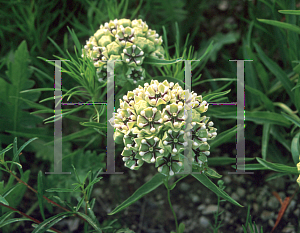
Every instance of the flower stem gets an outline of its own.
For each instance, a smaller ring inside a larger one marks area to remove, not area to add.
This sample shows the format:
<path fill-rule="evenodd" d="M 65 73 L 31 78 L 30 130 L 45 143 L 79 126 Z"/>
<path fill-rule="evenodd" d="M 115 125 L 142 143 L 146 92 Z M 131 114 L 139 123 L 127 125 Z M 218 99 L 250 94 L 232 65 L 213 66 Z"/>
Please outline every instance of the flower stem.
<path fill-rule="evenodd" d="M 1 205 L 12 210 L 13 211 L 15 211 L 27 218 L 38 224 L 42 223 L 38 220 L 18 210 L 14 208 L 9 206 L 2 203 L 0 203 L 0 205 Z M 61 232 L 51 227 L 50 229 L 53 231 L 58 232 L 56 233 L 61 233 Z"/>
<path fill-rule="evenodd" d="M 166 181 L 166 185 L 165 185 L 167 189 L 168 199 L 169 204 L 175 220 L 176 228 L 176 232 L 178 232 L 178 223 L 177 219 L 176 214 L 173 208 L 170 197 L 170 190 L 171 192 L 168 182 L 168 178 Z"/>

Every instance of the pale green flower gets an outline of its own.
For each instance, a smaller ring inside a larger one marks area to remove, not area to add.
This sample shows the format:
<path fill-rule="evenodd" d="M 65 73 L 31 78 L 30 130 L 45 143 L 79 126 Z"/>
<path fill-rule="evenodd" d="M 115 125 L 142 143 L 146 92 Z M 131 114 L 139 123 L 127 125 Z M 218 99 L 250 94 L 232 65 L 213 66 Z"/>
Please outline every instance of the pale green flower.
<path fill-rule="evenodd" d="M 170 83 L 166 80 L 162 82 L 153 79 L 150 84 L 145 82 L 144 87 L 140 86 L 129 92 L 120 101 L 120 107 L 115 114 L 109 121 L 116 130 L 114 137 L 116 142 L 125 144 L 122 154 L 126 167 L 137 170 L 144 162 L 149 163 L 154 163 L 159 172 L 166 175 L 172 175 L 184 168 L 184 150 L 191 142 L 193 157 L 193 168 L 199 172 L 204 172 L 208 169 L 207 162 L 207 158 L 210 154 L 210 150 L 209 141 L 213 139 L 217 136 L 217 129 L 213 127 L 213 122 L 209 121 L 209 117 L 202 115 L 208 108 L 206 101 L 202 101 L 202 96 L 197 96 L 196 93 L 183 90 L 179 84 Z M 185 109 L 191 109 L 192 122 L 187 124 L 188 110 Z"/>
<path fill-rule="evenodd" d="M 101 82 L 106 80 L 107 74 L 107 68 L 106 63 L 110 60 L 119 60 L 115 64 L 115 74 L 116 76 L 115 83 L 120 86 L 129 81 L 135 84 L 137 84 L 145 79 L 145 69 L 142 67 L 145 57 L 152 57 L 160 59 L 164 59 L 164 50 L 162 46 L 162 37 L 154 30 L 149 29 L 147 23 L 140 19 L 131 20 L 127 19 L 116 19 L 105 23 L 104 25 L 100 25 L 100 28 L 89 39 L 86 43 L 82 52 L 82 56 L 88 56 L 93 62 L 97 72 L 97 79 Z"/>

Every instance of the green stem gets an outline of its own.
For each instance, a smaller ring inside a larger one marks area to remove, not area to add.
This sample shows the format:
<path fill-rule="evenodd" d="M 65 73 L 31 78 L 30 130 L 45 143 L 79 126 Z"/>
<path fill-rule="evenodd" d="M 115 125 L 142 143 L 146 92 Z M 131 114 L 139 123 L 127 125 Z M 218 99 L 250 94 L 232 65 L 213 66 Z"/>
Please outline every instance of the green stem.
<path fill-rule="evenodd" d="M 168 183 L 168 178 L 166 181 L 166 185 L 168 197 L 168 201 L 172 212 L 175 220 L 176 228 L 176 232 L 178 232 L 178 223 L 177 219 L 176 214 L 173 208 L 170 197 L 170 187 Z"/>
<path fill-rule="evenodd" d="M 215 218 L 215 225 L 214 232 L 215 232 L 219 231 L 215 228 L 217 228 L 218 219 L 219 207 L 220 201 L 220 197 L 218 196 L 217 208 L 217 212 Z"/>

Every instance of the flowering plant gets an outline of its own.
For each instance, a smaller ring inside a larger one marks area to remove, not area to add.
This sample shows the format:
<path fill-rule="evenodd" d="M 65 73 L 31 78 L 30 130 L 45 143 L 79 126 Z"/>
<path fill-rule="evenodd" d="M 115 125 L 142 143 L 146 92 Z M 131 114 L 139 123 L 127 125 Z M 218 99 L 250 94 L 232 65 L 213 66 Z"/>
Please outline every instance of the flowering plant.
<path fill-rule="evenodd" d="M 99 82 L 104 81 L 107 74 L 107 60 L 117 60 L 115 64 L 115 71 L 117 75 L 116 84 L 121 85 L 128 81 L 135 84 L 139 81 L 144 80 L 145 76 L 145 70 L 142 65 L 145 57 L 150 57 L 160 59 L 164 59 L 164 50 L 161 45 L 163 41 L 161 36 L 154 30 L 149 29 L 147 23 L 139 19 L 132 20 L 126 19 L 115 19 L 100 26 L 100 29 L 92 36 L 89 39 L 86 43 L 82 52 L 82 58 L 85 55 L 91 59 L 96 69 Z"/>
<path fill-rule="evenodd" d="M 125 166 L 133 170 L 139 169 L 144 163 L 154 163 L 160 173 L 172 176 L 183 168 L 183 160 L 184 156 L 181 154 L 190 143 L 192 148 L 193 160 L 193 169 L 199 172 L 205 172 L 208 170 L 207 163 L 207 158 L 210 154 L 210 147 L 207 141 L 214 139 L 217 135 L 217 129 L 213 127 L 213 122 L 209 121 L 209 117 L 200 115 L 208 110 L 208 103 L 202 100 L 202 96 L 197 96 L 197 94 L 188 90 L 183 90 L 180 84 L 166 81 L 160 82 L 156 80 L 152 80 L 150 84 L 145 83 L 144 88 L 140 86 L 124 95 L 122 101 L 120 98 L 120 107 L 114 115 L 109 121 L 115 129 L 114 138 L 117 143 L 124 143 L 124 148 L 122 155 Z M 191 123 L 187 123 L 189 115 L 192 119 Z"/>

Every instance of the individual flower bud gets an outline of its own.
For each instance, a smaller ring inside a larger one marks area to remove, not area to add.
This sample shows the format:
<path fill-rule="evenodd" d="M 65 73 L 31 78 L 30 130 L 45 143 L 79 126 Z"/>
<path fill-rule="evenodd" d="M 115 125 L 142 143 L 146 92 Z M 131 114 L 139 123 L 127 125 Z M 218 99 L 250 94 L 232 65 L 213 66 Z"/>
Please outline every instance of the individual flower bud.
<path fill-rule="evenodd" d="M 172 176 L 174 175 L 174 173 L 170 167 L 170 171 L 169 175 Z"/>
<path fill-rule="evenodd" d="M 151 162 L 154 163 L 155 162 L 155 158 L 153 157 L 152 156 Z"/>

